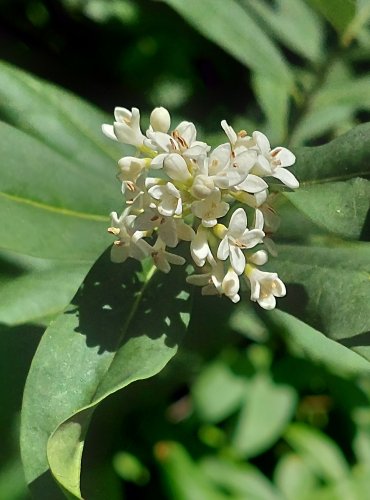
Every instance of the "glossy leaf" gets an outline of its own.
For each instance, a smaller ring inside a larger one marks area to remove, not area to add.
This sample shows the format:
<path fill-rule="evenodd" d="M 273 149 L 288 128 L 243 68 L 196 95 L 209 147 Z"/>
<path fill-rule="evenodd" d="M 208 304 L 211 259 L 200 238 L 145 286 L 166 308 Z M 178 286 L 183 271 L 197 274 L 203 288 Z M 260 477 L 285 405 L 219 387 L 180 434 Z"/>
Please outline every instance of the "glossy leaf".
<path fill-rule="evenodd" d="M 2 299 L 0 305 L 0 322 L 9 325 L 15 325 L 27 322 L 39 323 L 61 312 L 72 299 L 82 280 L 92 264 L 81 262 L 68 262 L 39 259 L 13 254 L 3 253 L 0 260 L 0 290 Z"/>
<path fill-rule="evenodd" d="M 303 186 L 296 192 L 292 193 L 286 193 L 285 195 L 297 209 L 316 224 L 329 232 L 346 238 L 357 239 L 360 237 L 370 206 L 370 182 L 361 178 L 357 178 L 343 182 L 332 182 L 319 185 Z"/>
<path fill-rule="evenodd" d="M 101 124 L 112 119 L 104 113 L 73 94 L 50 83 L 29 74 L 5 62 L 0 62 L 0 119 L 34 137 L 62 155 L 71 163 L 82 165 L 85 172 L 92 172 L 100 178 L 104 187 L 108 175 L 114 173 L 114 160 L 122 156 L 122 146 L 108 140 L 101 132 Z"/>
<path fill-rule="evenodd" d="M 291 169 L 300 181 L 302 186 L 327 182 L 332 182 L 350 179 L 352 177 L 370 175 L 370 123 L 365 123 L 356 127 L 345 134 L 324 145 L 314 147 L 298 148 L 292 148 L 297 158 L 295 165 Z"/>
<path fill-rule="evenodd" d="M 176 269 L 168 276 L 150 271 L 146 274 L 139 271 L 139 266 L 130 262 L 126 265 L 117 266 L 111 263 L 108 254 L 104 254 L 90 272 L 70 308 L 47 329 L 35 356 L 26 384 L 23 404 L 21 446 L 27 481 L 38 498 L 43 498 L 44 493 L 51 484 L 49 466 L 54 476 L 73 498 L 80 498 L 79 484 L 80 464 L 86 430 L 95 406 L 109 395 L 137 380 L 148 378 L 160 371 L 175 354 L 189 319 L 189 294 L 182 289 L 185 278 L 183 267 Z"/>
<path fill-rule="evenodd" d="M 295 409 L 296 401 L 296 394 L 293 388 L 286 385 L 280 385 L 273 382 L 267 375 L 260 373 L 250 380 L 247 388 L 245 401 L 238 418 L 232 438 L 232 442 L 233 448 L 237 454 L 243 457 L 249 457 L 254 456 L 268 449 L 281 435 L 291 418 Z M 271 420 L 271 414 L 275 416 Z"/>
<path fill-rule="evenodd" d="M 241 5 L 234 0 L 226 0 L 214 2 L 213 0 L 189 0 L 185 3 L 181 0 L 164 0 L 203 35 L 218 45 L 243 64 L 260 74 L 264 74 L 277 81 L 291 84 L 293 80 L 291 71 L 282 54 L 276 46 L 248 13 L 248 9 L 244 9 Z"/>
<path fill-rule="evenodd" d="M 332 246 L 279 245 L 279 257 L 273 261 L 274 268 L 285 282 L 298 285 L 294 294 L 287 295 L 286 307 L 297 316 L 318 329 L 331 338 L 340 342 L 356 351 L 363 356 L 370 360 L 369 339 L 370 323 L 369 280 L 370 244 L 359 242 L 347 243 L 334 240 Z"/>
<path fill-rule="evenodd" d="M 291 315 L 279 310 L 275 310 L 268 313 L 266 318 L 273 323 L 275 329 L 277 327 L 293 352 L 297 355 L 312 360 L 317 365 L 321 365 L 340 376 L 354 377 L 360 375 L 369 374 L 370 370 L 370 365 L 363 357 L 344 346 L 328 338 L 318 331 Z"/>

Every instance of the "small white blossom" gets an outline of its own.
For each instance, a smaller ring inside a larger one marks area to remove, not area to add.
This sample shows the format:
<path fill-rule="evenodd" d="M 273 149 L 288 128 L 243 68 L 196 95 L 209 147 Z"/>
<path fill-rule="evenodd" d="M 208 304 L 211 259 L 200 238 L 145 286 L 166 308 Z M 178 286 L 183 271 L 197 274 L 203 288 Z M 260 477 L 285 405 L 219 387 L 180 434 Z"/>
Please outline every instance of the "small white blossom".
<path fill-rule="evenodd" d="M 116 107 L 114 111 L 115 119 L 113 126 L 105 124 L 102 127 L 103 133 L 110 138 L 125 144 L 141 147 L 145 138 L 141 131 L 140 124 L 140 113 L 138 109 L 133 107 L 131 111 L 125 108 Z"/>
<path fill-rule="evenodd" d="M 111 251 L 111 257 L 114 262 L 123 262 L 129 257 L 141 260 L 146 257 L 151 256 L 156 267 L 167 274 L 172 264 L 181 265 L 186 262 L 182 256 L 169 252 L 166 248 L 176 248 L 180 241 L 189 242 L 191 257 L 197 268 L 202 268 L 203 273 L 190 275 L 186 282 L 201 286 L 203 295 L 224 295 L 236 304 L 240 299 L 240 276 L 244 273 L 244 278 L 251 289 L 251 299 L 266 309 L 275 308 L 276 298 L 285 295 L 285 286 L 275 273 L 263 272 L 256 267 L 267 263 L 269 251 L 272 256 L 276 254 L 271 236 L 278 228 L 279 219 L 272 206 L 271 177 L 275 177 L 291 188 L 298 188 L 298 181 L 288 169 L 294 162 L 296 157 L 287 149 L 282 147 L 272 149 L 266 136 L 257 130 L 251 136 L 244 130 L 237 132 L 224 120 L 220 123 L 228 140 L 211 150 L 207 143 L 197 140 L 197 131 L 193 122 L 183 121 L 171 131 L 171 116 L 167 109 L 160 107 L 155 108 L 150 115 L 150 125 L 144 136 L 140 126 L 140 111 L 136 108 L 129 109 L 116 107 L 114 125 L 103 125 L 103 131 L 110 139 L 137 147 L 137 156 L 125 156 L 118 161 L 119 172 L 117 176 L 122 183 L 122 191 L 125 198 L 126 208 L 119 218 L 115 212 L 111 213 L 112 223 L 108 231 L 117 238 Z M 245 206 L 236 209 L 230 219 L 228 228 L 218 220 L 229 214 L 230 205 L 236 202 Z M 252 213 L 253 226 L 248 228 L 245 207 Z M 261 243 L 264 249 L 256 251 L 250 250 Z"/>
<path fill-rule="evenodd" d="M 292 166 L 295 162 L 295 156 L 291 151 L 286 148 L 281 147 L 277 147 L 272 150 L 269 142 L 266 136 L 262 132 L 254 131 L 253 136 L 258 152 L 258 156 L 256 164 L 252 172 L 258 175 L 272 176 L 280 180 L 287 186 L 293 189 L 299 188 L 299 183 L 295 176 L 288 170 L 285 168 Z"/>
<path fill-rule="evenodd" d="M 214 190 L 208 197 L 203 200 L 199 201 L 194 201 L 191 206 L 192 211 L 194 215 L 202 219 L 202 225 L 206 227 L 214 227 L 217 223 L 217 219 L 224 216 L 228 212 L 229 208 L 229 204 L 221 200 L 221 192 L 218 190 Z"/>
<path fill-rule="evenodd" d="M 217 257 L 222 260 L 225 260 L 230 257 L 231 266 L 238 275 L 243 274 L 245 267 L 245 257 L 243 251 L 245 249 L 251 248 L 262 242 L 264 235 L 263 231 L 259 229 L 255 229 L 249 230 L 247 226 L 247 216 L 245 212 L 242 208 L 238 208 L 233 214 L 230 220 L 229 227 L 225 232 L 224 236 L 218 248 Z"/>
<path fill-rule="evenodd" d="M 111 212 L 111 227 L 107 228 L 109 232 L 118 238 L 115 242 L 111 249 L 111 260 L 116 263 L 122 263 L 129 257 L 139 260 L 142 260 L 146 255 L 140 239 L 146 233 L 134 230 L 134 222 L 136 217 L 133 215 L 129 215 L 129 211 L 126 209 L 119 218 L 116 212 Z"/>
<path fill-rule="evenodd" d="M 171 268 L 170 264 L 177 265 L 182 265 L 186 262 L 184 258 L 180 256 L 166 251 L 166 246 L 164 242 L 159 238 L 158 238 L 155 244 L 152 246 L 148 243 L 142 239 L 142 246 L 146 253 L 152 257 L 154 265 L 160 270 L 165 273 L 169 272 Z"/>
<path fill-rule="evenodd" d="M 197 266 L 200 267 L 204 266 L 207 258 L 211 253 L 208 241 L 208 230 L 201 225 L 199 226 L 196 233 L 191 242 L 190 249 L 192 257 Z"/>
<path fill-rule="evenodd" d="M 153 131 L 167 133 L 170 127 L 171 122 L 171 118 L 169 113 L 167 109 L 163 107 L 156 107 L 152 112 L 150 116 L 150 124 Z"/>
<path fill-rule="evenodd" d="M 180 215 L 182 212 L 182 202 L 180 192 L 171 182 L 168 182 L 164 185 L 155 185 L 148 190 L 148 194 L 155 199 L 159 201 L 158 206 L 158 212 L 162 215 L 167 216 Z"/>
<path fill-rule="evenodd" d="M 263 309 L 270 310 L 276 307 L 276 297 L 282 297 L 286 295 L 286 289 L 284 284 L 278 277 L 277 273 L 264 272 L 251 265 L 247 265 L 246 275 L 249 281 L 251 290 L 251 300 L 257 302 Z"/>

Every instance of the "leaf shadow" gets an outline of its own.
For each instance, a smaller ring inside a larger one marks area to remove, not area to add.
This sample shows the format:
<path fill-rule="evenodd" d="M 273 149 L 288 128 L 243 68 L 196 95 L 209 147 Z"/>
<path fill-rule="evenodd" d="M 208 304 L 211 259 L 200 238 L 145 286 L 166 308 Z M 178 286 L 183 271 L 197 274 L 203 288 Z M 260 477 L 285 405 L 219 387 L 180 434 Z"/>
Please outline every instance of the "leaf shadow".
<path fill-rule="evenodd" d="M 361 347 L 370 346 L 370 331 L 367 331 L 350 337 L 342 338 L 337 340 L 338 342 L 346 347 Z"/>
<path fill-rule="evenodd" d="M 184 319 L 189 311 L 190 294 L 185 291 L 186 285 L 186 274 L 184 266 L 174 266 L 168 275 L 157 271 L 148 284 L 144 286 L 141 264 L 131 259 L 122 264 L 115 264 L 110 261 L 110 251 L 106 250 L 90 271 L 76 295 L 67 314 L 77 314 L 79 323 L 76 331 L 86 337 L 86 342 L 89 347 L 99 346 L 99 355 L 106 351 L 115 352 L 130 338 L 144 336 L 154 339 L 165 335 L 165 344 L 170 347 L 178 345 L 184 332 Z"/>

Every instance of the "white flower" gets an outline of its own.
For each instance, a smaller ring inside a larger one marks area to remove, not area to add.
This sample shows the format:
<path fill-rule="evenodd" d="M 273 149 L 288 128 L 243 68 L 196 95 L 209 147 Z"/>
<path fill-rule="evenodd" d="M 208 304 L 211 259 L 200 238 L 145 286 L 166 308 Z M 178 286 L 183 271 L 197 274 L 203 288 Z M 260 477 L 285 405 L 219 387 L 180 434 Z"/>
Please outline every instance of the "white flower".
<path fill-rule="evenodd" d="M 152 112 L 150 116 L 150 124 L 153 131 L 167 133 L 170 127 L 171 122 L 171 118 L 169 113 L 167 109 L 163 107 L 156 107 Z"/>
<path fill-rule="evenodd" d="M 202 286 L 202 295 L 222 295 L 222 282 L 224 278 L 224 267 L 223 262 L 217 261 L 212 257 L 208 261 L 208 271 L 204 273 L 200 274 L 194 274 L 186 278 L 186 281 L 190 284 L 197 286 Z"/>
<path fill-rule="evenodd" d="M 122 263 L 129 257 L 141 260 L 146 256 L 145 251 L 142 246 L 140 238 L 146 234 L 144 232 L 136 231 L 134 229 L 134 223 L 136 216 L 130 215 L 128 209 L 126 209 L 119 218 L 116 212 L 111 212 L 111 227 L 108 228 L 108 232 L 118 237 L 118 241 L 115 241 L 111 249 L 111 261 L 117 263 Z"/>
<path fill-rule="evenodd" d="M 231 269 L 225 274 L 224 266 L 222 262 L 214 260 L 212 256 L 208 261 L 212 265 L 209 271 L 205 273 L 192 275 L 186 278 L 186 281 L 190 284 L 198 286 L 202 286 L 202 295 L 225 295 L 236 304 L 240 299 L 238 293 L 240 286 L 239 279 L 235 271 Z"/>
<path fill-rule="evenodd" d="M 125 144 L 141 147 L 145 138 L 140 129 L 140 113 L 138 109 L 133 107 L 131 111 L 125 108 L 116 107 L 114 111 L 115 121 L 113 126 L 105 124 L 102 127 L 102 131 L 107 137 Z"/>
<path fill-rule="evenodd" d="M 243 253 L 243 249 L 251 248 L 262 242 L 265 233 L 259 229 L 255 229 L 249 230 L 247 227 L 247 217 L 245 212 L 242 208 L 238 208 L 233 214 L 230 220 L 229 227 L 225 232 L 222 240 L 218 248 L 217 257 L 222 260 L 225 260 L 230 257 L 231 266 L 238 275 L 242 274 L 245 268 L 245 257 Z"/>
<path fill-rule="evenodd" d="M 155 185 L 148 189 L 148 194 L 155 199 L 159 201 L 158 206 L 158 212 L 162 215 L 167 216 L 180 215 L 182 212 L 182 203 L 180 191 L 170 182 L 169 182 L 164 185 Z"/>
<path fill-rule="evenodd" d="M 192 258 L 198 267 L 202 267 L 205 263 L 207 258 L 211 253 L 211 251 L 208 242 L 208 230 L 201 225 L 199 225 L 196 233 L 194 237 L 191 241 L 190 249 Z"/>
<path fill-rule="evenodd" d="M 281 147 L 277 147 L 272 150 L 269 142 L 266 136 L 262 132 L 254 131 L 253 136 L 258 154 L 257 162 L 252 172 L 258 175 L 271 176 L 283 181 L 282 182 L 287 186 L 294 189 L 299 187 L 299 183 L 295 176 L 288 170 L 284 167 L 291 167 L 295 162 L 295 155 L 288 149 Z"/>
<path fill-rule="evenodd" d="M 228 178 L 228 187 L 236 186 L 245 180 L 248 174 L 256 162 L 257 156 L 256 152 L 252 150 L 248 150 L 244 147 L 239 147 L 234 150 L 228 142 L 219 146 L 210 154 L 209 163 L 209 175 L 217 176 L 224 175 Z"/>
<path fill-rule="evenodd" d="M 151 256 L 156 267 L 160 270 L 165 273 L 169 272 L 171 268 L 170 264 L 178 265 L 182 265 L 186 262 L 184 258 L 180 256 L 166 251 L 166 246 L 164 242 L 159 238 L 158 238 L 155 244 L 152 246 L 144 240 L 141 240 L 143 249 L 145 249 L 146 253 Z"/>
<path fill-rule="evenodd" d="M 229 269 L 224 278 L 222 282 L 222 290 L 223 294 L 227 296 L 232 302 L 236 303 L 240 300 L 239 291 L 240 286 L 239 277 L 233 269 Z"/>
<path fill-rule="evenodd" d="M 214 227 L 217 223 L 217 219 L 225 216 L 229 209 L 229 204 L 221 200 L 221 192 L 218 190 L 214 190 L 208 197 L 203 200 L 199 201 L 194 201 L 191 206 L 192 211 L 194 215 L 202 219 L 202 225 L 206 227 Z"/>
<path fill-rule="evenodd" d="M 172 217 L 166 217 L 160 214 L 157 209 L 147 208 L 144 212 L 137 216 L 134 224 L 135 230 L 142 231 L 151 232 L 156 228 L 159 236 L 168 247 L 176 247 L 179 242 L 179 240 L 190 241 L 194 238 L 195 234 L 193 228 L 181 219 Z"/>
<path fill-rule="evenodd" d="M 284 284 L 278 277 L 277 273 L 266 272 L 262 271 L 251 265 L 248 265 L 246 271 L 246 275 L 249 281 L 251 290 L 251 300 L 257 302 L 263 308 L 267 310 L 275 309 L 276 304 L 276 297 L 282 297 L 286 295 L 286 289 Z"/>

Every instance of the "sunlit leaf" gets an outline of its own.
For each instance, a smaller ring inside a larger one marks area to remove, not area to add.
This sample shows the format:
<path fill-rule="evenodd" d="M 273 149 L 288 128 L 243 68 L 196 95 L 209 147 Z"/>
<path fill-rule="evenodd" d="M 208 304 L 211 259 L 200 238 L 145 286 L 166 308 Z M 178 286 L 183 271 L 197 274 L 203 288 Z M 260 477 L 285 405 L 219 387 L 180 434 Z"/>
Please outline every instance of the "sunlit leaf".
<path fill-rule="evenodd" d="M 357 178 L 343 182 L 334 182 L 317 185 L 302 186 L 297 192 L 291 193 L 286 193 L 286 196 L 297 209 L 316 224 L 330 232 L 343 237 L 353 239 L 358 239 L 362 232 L 370 206 L 370 182 L 361 178 Z"/>
<path fill-rule="evenodd" d="M 254 456 L 268 449 L 281 435 L 292 417 L 296 403 L 296 394 L 293 388 L 282 384 L 277 384 L 266 375 L 261 373 L 250 379 L 247 390 L 244 405 L 238 417 L 232 439 L 233 448 L 237 454 L 243 457 L 249 457 Z"/>
<path fill-rule="evenodd" d="M 328 369 L 332 372 L 342 376 L 354 377 L 363 374 L 368 374 L 370 371 L 370 365 L 364 358 L 342 345 L 328 338 L 320 332 L 309 326 L 293 316 L 282 311 L 275 310 L 268 313 L 267 317 L 273 324 L 275 328 L 277 327 L 293 352 L 297 355 L 313 361 L 317 366 L 321 365 Z"/>
<path fill-rule="evenodd" d="M 284 245 L 279 246 L 279 257 L 273 261 L 273 266 L 285 282 L 296 285 L 295 293 L 289 294 L 289 286 L 286 306 L 281 305 L 288 308 L 291 312 L 335 340 L 339 341 L 348 347 L 352 347 L 357 352 L 368 359 L 370 358 L 369 339 L 370 323 L 369 280 L 370 244 L 361 242 L 347 243 L 334 240 L 333 244 L 328 246 Z"/>
<path fill-rule="evenodd" d="M 272 500 L 281 500 L 282 498 L 278 491 L 265 475 L 257 468 L 249 464 L 243 463 L 234 463 L 226 458 L 216 457 L 205 457 L 199 464 L 202 471 L 208 477 L 216 484 L 229 493 L 231 498 L 239 500 L 245 499 Z"/>
<path fill-rule="evenodd" d="M 195 408 L 200 418 L 207 422 L 215 423 L 220 421 L 227 417 L 236 410 L 241 403 L 246 389 L 244 380 L 232 372 L 230 368 L 222 361 L 211 364 L 203 370 L 193 386 L 192 394 Z M 220 399 L 220 393 L 224 395 Z"/>
<path fill-rule="evenodd" d="M 189 294 L 182 289 L 185 277 L 183 268 L 176 269 L 167 277 L 151 271 L 144 275 L 135 264 L 116 266 L 110 260 L 106 253 L 91 270 L 68 310 L 47 329 L 36 354 L 27 380 L 22 411 L 22 452 L 27 482 L 36 494 L 51 484 L 49 466 L 55 478 L 75 498 L 80 498 L 79 481 L 81 456 L 86 432 L 93 411 L 97 404 L 109 395 L 137 380 L 148 378 L 160 371 L 174 355 L 188 323 L 189 311 Z"/>
<path fill-rule="evenodd" d="M 284 436 L 289 444 L 307 463 L 318 476 L 328 481 L 335 481 L 343 479 L 349 474 L 349 467 L 339 447 L 328 436 L 313 428 L 303 424 L 294 423 L 290 425 Z"/>
<path fill-rule="evenodd" d="M 252 0 L 245 0 L 242 2 L 259 15 L 261 19 L 281 42 L 294 52 L 304 57 L 316 62 L 320 59 L 322 54 L 323 32 L 322 22 L 319 16 L 308 6 L 304 0 L 275 0 L 274 5 L 271 5 L 264 0 L 256 2 Z"/>
<path fill-rule="evenodd" d="M 88 271 L 91 264 L 82 262 L 68 262 L 38 259 L 15 254 L 2 253 L 0 263 L 0 290 L 2 299 L 0 305 L 0 322 L 11 325 L 29 322 L 37 323 L 60 312 L 68 304 L 78 288 L 84 276 Z"/>
<path fill-rule="evenodd" d="M 243 64 L 260 74 L 264 74 L 275 80 L 291 84 L 293 79 L 291 71 L 282 54 L 276 46 L 248 13 L 248 9 L 244 9 L 241 5 L 234 0 L 215 1 L 211 0 L 189 0 L 185 3 L 181 0 L 164 0 L 206 37 L 220 46 Z"/>
<path fill-rule="evenodd" d="M 198 464 L 194 462 L 184 447 L 178 443 L 174 442 L 160 442 L 156 444 L 154 452 L 161 471 L 165 488 L 169 494 L 169 498 L 175 498 L 179 500 L 192 500 L 196 499 L 213 500 L 226 500 L 230 497 L 218 490 L 215 486 L 200 470 Z"/>
<path fill-rule="evenodd" d="M 317 485 L 318 479 L 310 468 L 298 454 L 289 453 L 282 456 L 277 465 L 274 472 L 274 481 L 283 494 L 286 500 L 308 500 L 312 497 L 313 491 Z"/>

